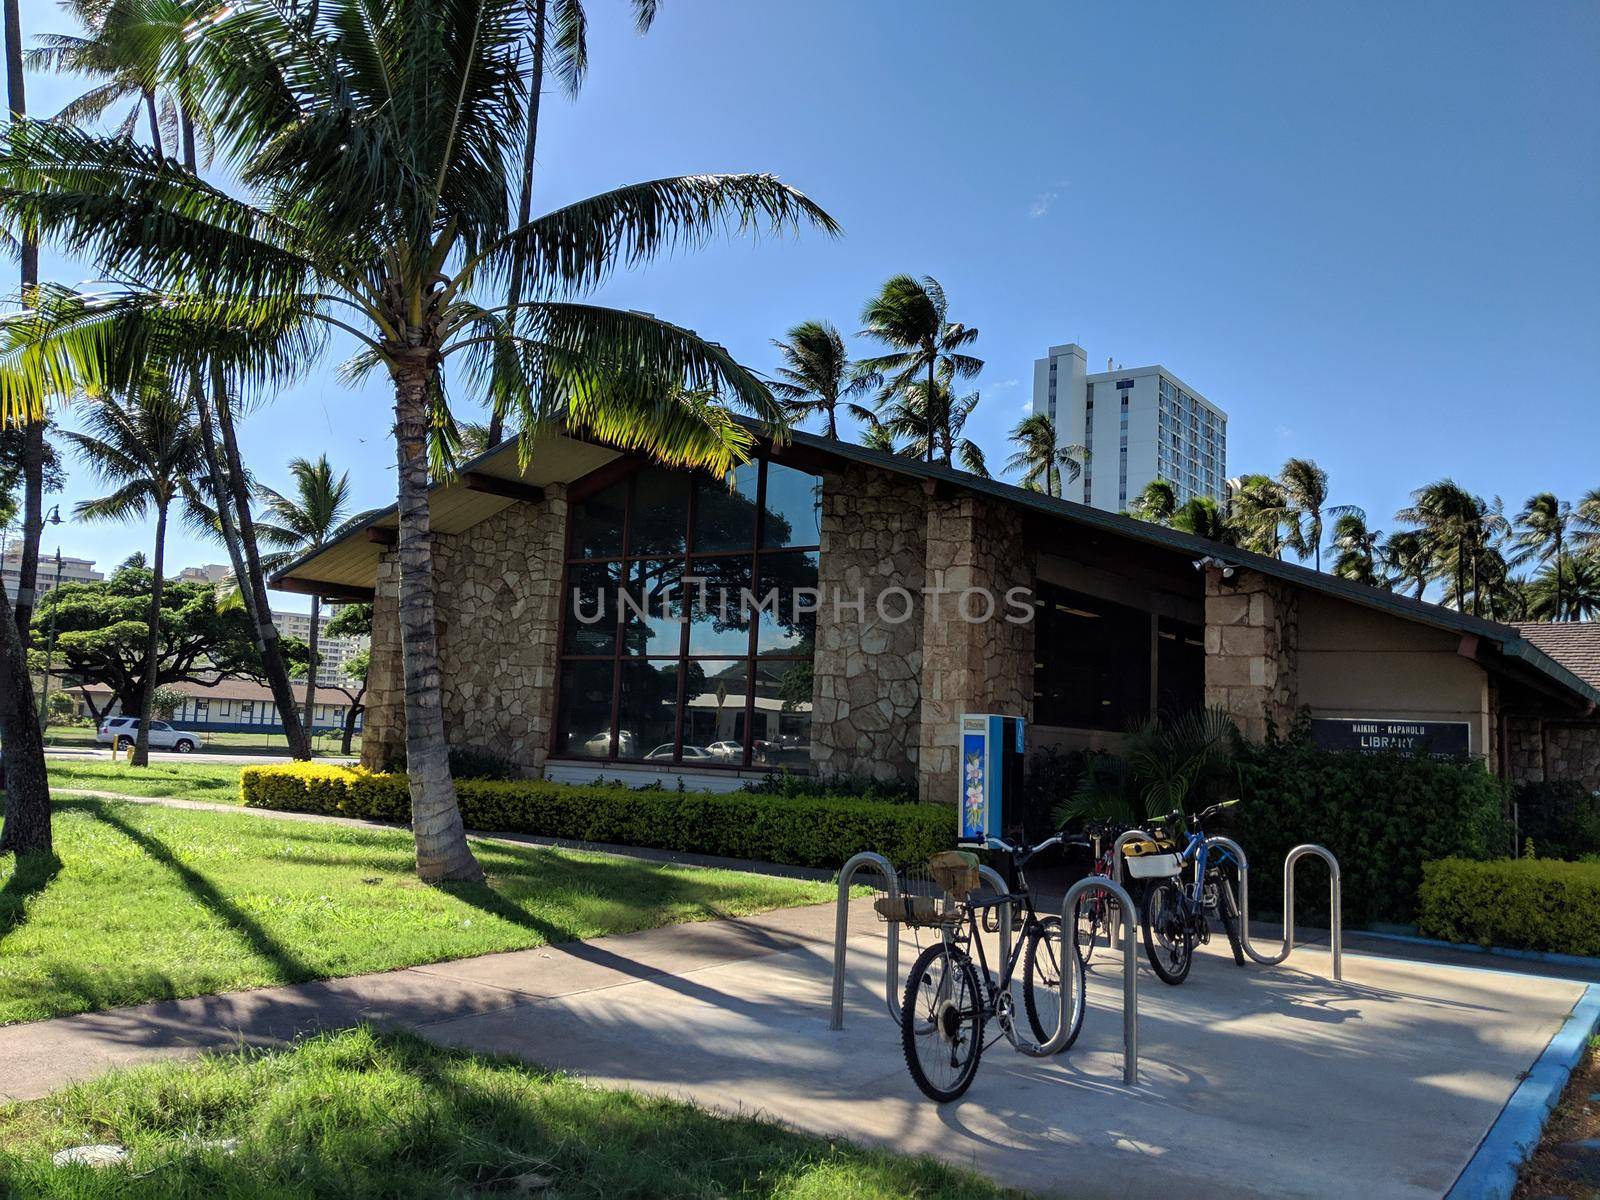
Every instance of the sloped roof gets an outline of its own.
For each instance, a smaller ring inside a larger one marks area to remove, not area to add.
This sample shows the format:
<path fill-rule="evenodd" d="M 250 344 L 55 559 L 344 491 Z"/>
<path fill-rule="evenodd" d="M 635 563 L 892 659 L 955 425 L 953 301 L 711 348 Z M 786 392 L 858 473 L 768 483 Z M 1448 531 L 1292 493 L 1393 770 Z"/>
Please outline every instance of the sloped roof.
<path fill-rule="evenodd" d="M 1600 688 L 1600 622 L 1517 623 L 1515 627 L 1522 637 L 1556 662 L 1595 688 Z"/>

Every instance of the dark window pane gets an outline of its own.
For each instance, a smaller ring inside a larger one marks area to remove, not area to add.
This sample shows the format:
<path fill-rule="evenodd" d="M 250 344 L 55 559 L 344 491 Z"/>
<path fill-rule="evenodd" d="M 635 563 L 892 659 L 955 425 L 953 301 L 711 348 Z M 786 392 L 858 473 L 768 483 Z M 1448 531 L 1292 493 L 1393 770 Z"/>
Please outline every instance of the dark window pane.
<path fill-rule="evenodd" d="M 742 765 L 744 761 L 746 702 L 748 679 L 748 661 L 741 660 L 691 660 L 685 676 L 683 754 L 684 762 L 698 761 L 713 765 Z"/>
<path fill-rule="evenodd" d="M 1149 691 L 1151 654 L 1150 615 L 1145 612 L 1042 583 L 1036 584 L 1035 677 L 1035 721 L 1040 724 L 1082 727 L 1121 731 L 1148 718 L 1150 705 Z"/>
<path fill-rule="evenodd" d="M 689 476 L 684 473 L 652 468 L 640 472 L 635 478 L 635 492 L 629 531 L 629 556 L 681 554 L 685 548 L 687 525 Z"/>
<path fill-rule="evenodd" d="M 1204 703 L 1204 680 L 1205 664 L 1203 627 L 1164 617 L 1159 622 L 1157 649 L 1158 713 L 1164 718 L 1180 717 L 1201 708 Z"/>
<path fill-rule="evenodd" d="M 695 481 L 696 495 L 693 550 L 699 553 L 748 549 L 754 547 L 759 463 L 753 461 L 735 469 L 731 484 L 721 479 L 698 476 Z"/>
<path fill-rule="evenodd" d="M 623 653 L 633 655 L 677 655 L 680 650 L 682 607 L 681 584 L 683 572 L 683 561 L 674 559 L 646 559 L 627 563 L 626 592 L 622 606 L 623 636 Z"/>
<path fill-rule="evenodd" d="M 628 483 L 625 479 L 572 506 L 570 513 L 570 541 L 569 556 L 576 558 L 600 558 L 621 557 L 623 550 L 623 527 Z"/>
<path fill-rule="evenodd" d="M 621 566 L 616 563 L 582 563 L 569 567 L 563 653 L 577 655 L 610 655 L 615 653 L 618 612 L 618 594 Z"/>
<path fill-rule="evenodd" d="M 613 677 L 613 662 L 572 662 L 564 665 L 561 677 L 561 704 L 558 716 L 555 752 L 558 756 L 604 758 L 610 756 Z"/>
<path fill-rule="evenodd" d="M 773 653 L 808 653 L 815 634 L 818 576 L 818 553 L 814 551 L 800 552 L 764 553 L 760 556 L 760 579 L 754 602 L 760 607 L 757 647 L 758 655 Z"/>
<path fill-rule="evenodd" d="M 762 542 L 764 547 L 811 546 L 820 544 L 820 519 L 821 477 L 778 464 L 768 462 L 764 508 L 764 527 Z"/>
<path fill-rule="evenodd" d="M 812 703 L 812 663 L 806 661 L 758 661 L 756 668 L 755 704 L 751 765 L 802 773 L 809 771 Z"/>
<path fill-rule="evenodd" d="M 625 660 L 621 666 L 621 699 L 618 718 L 618 757 L 671 761 L 675 756 L 675 735 L 679 661 Z"/>
<path fill-rule="evenodd" d="M 689 651 L 690 655 L 745 655 L 749 653 L 748 618 L 743 595 L 752 587 L 751 558 L 743 555 L 690 559 L 690 576 L 685 582 L 685 596 L 691 612 Z"/>

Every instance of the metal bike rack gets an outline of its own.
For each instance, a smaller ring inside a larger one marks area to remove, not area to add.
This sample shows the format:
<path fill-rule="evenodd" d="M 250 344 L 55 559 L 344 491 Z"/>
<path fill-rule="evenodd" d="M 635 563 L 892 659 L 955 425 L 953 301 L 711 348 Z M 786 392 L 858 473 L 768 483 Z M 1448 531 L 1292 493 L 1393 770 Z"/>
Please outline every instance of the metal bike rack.
<path fill-rule="evenodd" d="M 1125 888 L 1124 874 L 1125 864 L 1124 847 L 1129 843 L 1136 840 L 1157 841 L 1153 835 L 1141 829 L 1133 829 L 1124 832 L 1116 839 L 1113 849 L 1113 871 L 1112 878 L 1119 888 Z M 1136 923 L 1137 915 L 1131 907 L 1125 908 L 1119 907 L 1119 922 L 1125 924 L 1131 922 Z M 1108 928 L 1107 935 L 1109 940 L 1111 935 Z"/>
<path fill-rule="evenodd" d="M 1137 993 L 1138 955 L 1134 922 L 1126 918 L 1122 924 L 1124 1061 L 1123 1076 L 1125 1086 L 1135 1086 L 1138 1081 L 1138 1002 Z M 1102 876 L 1087 876 L 1071 886 L 1064 897 L 1062 911 L 1063 951 L 1077 958 L 1077 928 L 1073 916 L 1074 905 L 1080 896 L 1093 889 L 1101 889 L 1111 894 L 1123 907 L 1124 914 L 1132 911 L 1132 898 L 1118 881 Z M 1063 1024 L 1046 1045 L 1038 1050 L 1042 1057 L 1059 1052 L 1067 1033 L 1067 1013 L 1069 1009 L 1069 976 L 1075 973 L 1063 969 L 1061 984 Z"/>
<path fill-rule="evenodd" d="M 1294 922 L 1294 871 L 1299 859 L 1311 853 L 1325 860 L 1330 872 L 1331 940 L 1332 978 L 1342 982 L 1342 888 L 1340 867 L 1334 855 L 1324 847 L 1312 844 L 1302 844 L 1293 848 L 1285 858 L 1283 884 L 1283 907 L 1284 931 L 1282 948 L 1276 955 L 1270 956 L 1260 953 L 1250 944 L 1249 929 L 1248 866 L 1245 854 L 1237 842 L 1221 835 L 1207 838 L 1207 846 L 1217 846 L 1230 852 L 1237 859 L 1239 878 L 1239 932 L 1241 947 L 1257 963 L 1268 966 L 1278 965 L 1288 958 L 1293 948 Z"/>
<path fill-rule="evenodd" d="M 843 1029 L 843 1006 L 849 897 L 855 875 L 863 868 L 873 869 L 884 881 L 890 899 L 898 899 L 900 895 L 898 877 L 891 863 L 883 856 L 873 852 L 862 852 L 849 859 L 841 870 L 837 903 L 834 962 L 831 1003 L 830 1030 Z M 900 922 L 890 920 L 887 933 L 886 992 L 886 1007 L 891 1018 L 898 1023 L 901 1015 L 898 960 Z M 1000 950 L 1002 961 L 1009 960 L 1012 935 L 1012 918 L 1011 905 L 1000 905 Z M 979 877 L 999 895 L 1006 895 L 1010 890 L 1001 874 L 987 866 L 979 866 Z"/>

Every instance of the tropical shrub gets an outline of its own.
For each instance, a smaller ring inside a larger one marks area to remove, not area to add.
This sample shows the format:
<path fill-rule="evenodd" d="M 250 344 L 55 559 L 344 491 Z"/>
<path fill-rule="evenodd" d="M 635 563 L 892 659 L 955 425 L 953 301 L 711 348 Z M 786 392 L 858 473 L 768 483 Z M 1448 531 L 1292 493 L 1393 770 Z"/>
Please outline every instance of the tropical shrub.
<path fill-rule="evenodd" d="M 1546 952 L 1600 956 L 1600 863 L 1563 862 L 1544 859 L 1506 859 L 1484 862 L 1452 858 L 1423 864 L 1418 906 L 1418 927 L 1421 934 L 1451 941 Z"/>
<path fill-rule="evenodd" d="M 1540 858 L 1575 860 L 1587 854 L 1600 853 L 1600 795 L 1574 780 L 1522 784 L 1515 789 L 1519 837 L 1532 840 Z"/>
<path fill-rule="evenodd" d="M 824 796 L 837 798 L 850 797 L 898 803 L 907 803 L 916 801 L 916 785 L 896 780 L 886 781 L 864 776 L 835 775 L 824 778 L 785 772 L 767 774 L 763 779 L 746 782 L 743 790 L 749 793 L 798 797 Z"/>
<path fill-rule="evenodd" d="M 699 853 L 811 867 L 837 867 L 860 850 L 877 850 L 899 866 L 921 862 L 935 851 L 948 848 L 954 837 L 954 810 L 943 806 L 826 795 L 791 796 L 744 792 L 726 794 L 629 788 L 613 784 L 573 785 L 534 780 L 498 781 L 458 780 L 458 797 L 465 824 L 472 828 Z M 410 805 L 406 776 L 317 764 L 296 763 L 245 768 L 241 773 L 241 793 L 246 806 L 400 822 L 409 821 Z"/>

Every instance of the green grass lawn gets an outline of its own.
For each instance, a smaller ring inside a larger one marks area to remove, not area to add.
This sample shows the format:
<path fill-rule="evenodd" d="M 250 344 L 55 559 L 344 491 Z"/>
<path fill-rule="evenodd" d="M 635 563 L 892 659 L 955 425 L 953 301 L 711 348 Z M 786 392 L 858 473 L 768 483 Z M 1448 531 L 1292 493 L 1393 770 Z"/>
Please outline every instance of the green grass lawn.
<path fill-rule="evenodd" d="M 254 732 L 211 732 L 203 734 L 207 745 L 195 752 L 203 755 L 207 750 L 230 753 L 254 752 L 282 754 L 287 752 L 287 740 L 282 733 Z M 45 731 L 46 746 L 78 747 L 98 745 L 94 727 L 52 725 Z M 319 756 L 340 756 L 342 752 L 342 733 L 319 733 L 314 740 L 314 752 Z M 361 751 L 361 737 L 359 733 L 353 738 L 351 754 L 358 757 Z"/>
<path fill-rule="evenodd" d="M 121 760 L 108 757 L 102 760 L 47 758 L 48 779 L 52 788 L 74 788 L 114 792 L 125 795 L 174 798 L 240 804 L 239 779 L 240 764 L 208 764 L 204 762 L 155 762 L 144 768 L 133 767 Z"/>
<path fill-rule="evenodd" d="M 0 1024 L 146 1001 L 373 971 L 695 920 L 738 915 L 832 898 L 826 884 L 548 849 L 474 842 L 490 884 L 425 887 L 414 877 L 412 837 L 404 831 L 371 831 L 299 821 L 86 799 L 56 801 L 54 835 L 61 868 L 53 872 L 36 857 L 19 865 L 13 855 L 0 860 Z"/>
<path fill-rule="evenodd" d="M 963 1200 L 1014 1195 L 966 1170 L 797 1133 L 754 1118 L 721 1118 L 679 1102 L 602 1089 L 504 1060 L 435 1049 L 416 1038 L 358 1029 L 307 1041 L 292 1051 L 233 1054 L 121 1071 L 41 1100 L 0 1108 L 0 1193 L 32 1197 L 394 1197 L 778 1197 L 811 1200 L 917 1197 L 926 1200 Z M 49 1156 L 64 1147 L 96 1143 L 125 1145 L 131 1156 L 120 1166 L 53 1168 Z"/>

